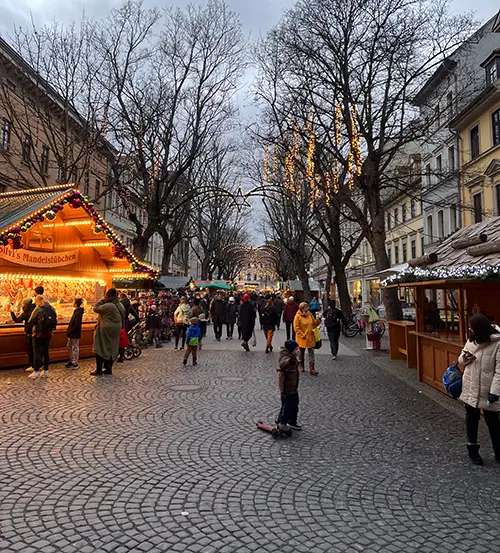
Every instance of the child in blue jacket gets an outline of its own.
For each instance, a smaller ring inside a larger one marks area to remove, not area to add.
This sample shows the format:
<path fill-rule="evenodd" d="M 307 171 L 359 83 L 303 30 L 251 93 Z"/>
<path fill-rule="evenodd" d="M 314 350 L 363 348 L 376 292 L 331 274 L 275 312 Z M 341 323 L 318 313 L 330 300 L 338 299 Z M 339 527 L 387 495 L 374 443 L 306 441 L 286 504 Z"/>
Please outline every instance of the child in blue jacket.
<path fill-rule="evenodd" d="M 186 344 L 187 346 L 183 361 L 183 364 L 186 365 L 190 354 L 192 354 L 193 360 L 193 365 L 197 365 L 197 353 L 199 344 L 202 337 L 200 328 L 198 325 L 198 318 L 194 317 L 190 319 L 189 326 L 186 337 Z"/>

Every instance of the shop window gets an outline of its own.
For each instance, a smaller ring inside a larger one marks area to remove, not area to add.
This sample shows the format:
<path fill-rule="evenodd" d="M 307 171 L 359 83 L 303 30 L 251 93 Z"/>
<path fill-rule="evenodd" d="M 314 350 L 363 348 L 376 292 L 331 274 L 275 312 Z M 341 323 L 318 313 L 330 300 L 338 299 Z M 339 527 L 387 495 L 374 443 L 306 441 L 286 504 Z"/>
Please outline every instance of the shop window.
<path fill-rule="evenodd" d="M 481 222 L 483 217 L 482 214 L 482 198 L 481 193 L 476 193 L 473 197 L 474 222 L 477 223 Z"/>
<path fill-rule="evenodd" d="M 479 131 L 479 125 L 477 125 L 470 130 L 470 142 L 471 160 L 476 159 L 480 154 Z"/>
<path fill-rule="evenodd" d="M 445 235 L 444 217 L 444 213 L 443 210 L 440 210 L 437 215 L 438 223 L 438 238 L 443 239 Z"/>
<path fill-rule="evenodd" d="M 50 151 L 49 147 L 46 145 L 42 145 L 41 162 L 41 171 L 45 174 L 47 174 L 49 169 L 49 165 Z"/>
<path fill-rule="evenodd" d="M 492 130 L 493 134 L 492 136 L 493 142 L 493 146 L 496 146 L 500 144 L 500 109 L 497 109 L 492 115 Z"/>
<path fill-rule="evenodd" d="M 22 149 L 21 153 L 22 161 L 25 163 L 29 164 L 31 160 L 32 148 L 33 144 L 32 139 L 30 135 L 26 134 L 24 137 L 22 144 Z"/>
<path fill-rule="evenodd" d="M 416 240 L 412 240 L 411 243 L 411 259 L 415 259 L 417 257 L 416 250 Z"/>
<path fill-rule="evenodd" d="M 0 140 L 0 149 L 4 150 L 8 150 L 10 145 L 11 127 L 11 123 L 7 119 L 3 119 L 2 124 L 2 128 Z"/>
<path fill-rule="evenodd" d="M 54 248 L 52 229 L 49 227 L 42 227 L 42 230 L 35 229 L 31 230 L 28 234 L 28 248 L 36 250 L 43 250 L 52 251 Z"/>

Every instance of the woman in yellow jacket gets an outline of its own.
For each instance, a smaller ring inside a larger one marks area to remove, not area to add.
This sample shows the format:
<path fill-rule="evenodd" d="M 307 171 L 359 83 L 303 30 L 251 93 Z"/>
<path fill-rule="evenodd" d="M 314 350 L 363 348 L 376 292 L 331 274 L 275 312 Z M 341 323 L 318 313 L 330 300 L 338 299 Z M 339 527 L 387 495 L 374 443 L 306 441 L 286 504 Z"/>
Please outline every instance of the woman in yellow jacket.
<path fill-rule="evenodd" d="M 305 350 L 308 349 L 309 365 L 310 375 L 317 375 L 318 373 L 315 369 L 315 350 L 316 340 L 314 334 L 314 329 L 321 324 L 321 319 L 315 319 L 311 313 L 307 302 L 302 302 L 299 306 L 299 310 L 294 319 L 294 328 L 296 336 L 296 340 L 300 349 L 300 368 L 301 372 L 304 372 L 305 357 Z"/>

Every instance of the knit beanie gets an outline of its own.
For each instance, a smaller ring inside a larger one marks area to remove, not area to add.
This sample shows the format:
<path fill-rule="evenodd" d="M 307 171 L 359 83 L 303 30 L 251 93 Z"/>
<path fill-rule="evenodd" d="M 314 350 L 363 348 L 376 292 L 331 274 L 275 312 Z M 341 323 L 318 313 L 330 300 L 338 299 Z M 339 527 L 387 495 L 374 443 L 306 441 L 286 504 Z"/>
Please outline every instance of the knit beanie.
<path fill-rule="evenodd" d="M 296 341 L 292 340 L 289 340 L 285 342 L 284 347 L 290 352 L 292 352 L 299 347 L 298 343 Z"/>

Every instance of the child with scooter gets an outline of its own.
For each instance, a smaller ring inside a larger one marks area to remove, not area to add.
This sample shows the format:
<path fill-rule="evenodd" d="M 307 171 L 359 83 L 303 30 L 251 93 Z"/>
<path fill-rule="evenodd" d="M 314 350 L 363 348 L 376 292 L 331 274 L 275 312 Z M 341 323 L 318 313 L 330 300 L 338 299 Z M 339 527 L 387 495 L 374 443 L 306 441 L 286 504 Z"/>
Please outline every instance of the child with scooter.
<path fill-rule="evenodd" d="M 280 349 L 279 360 L 279 367 L 277 370 L 279 373 L 279 387 L 281 395 L 281 409 L 277 420 L 279 431 L 286 433 L 289 429 L 298 430 L 302 430 L 301 426 L 297 421 L 299 405 L 298 384 L 299 386 L 300 351 L 298 343 L 293 340 L 287 340 Z"/>

